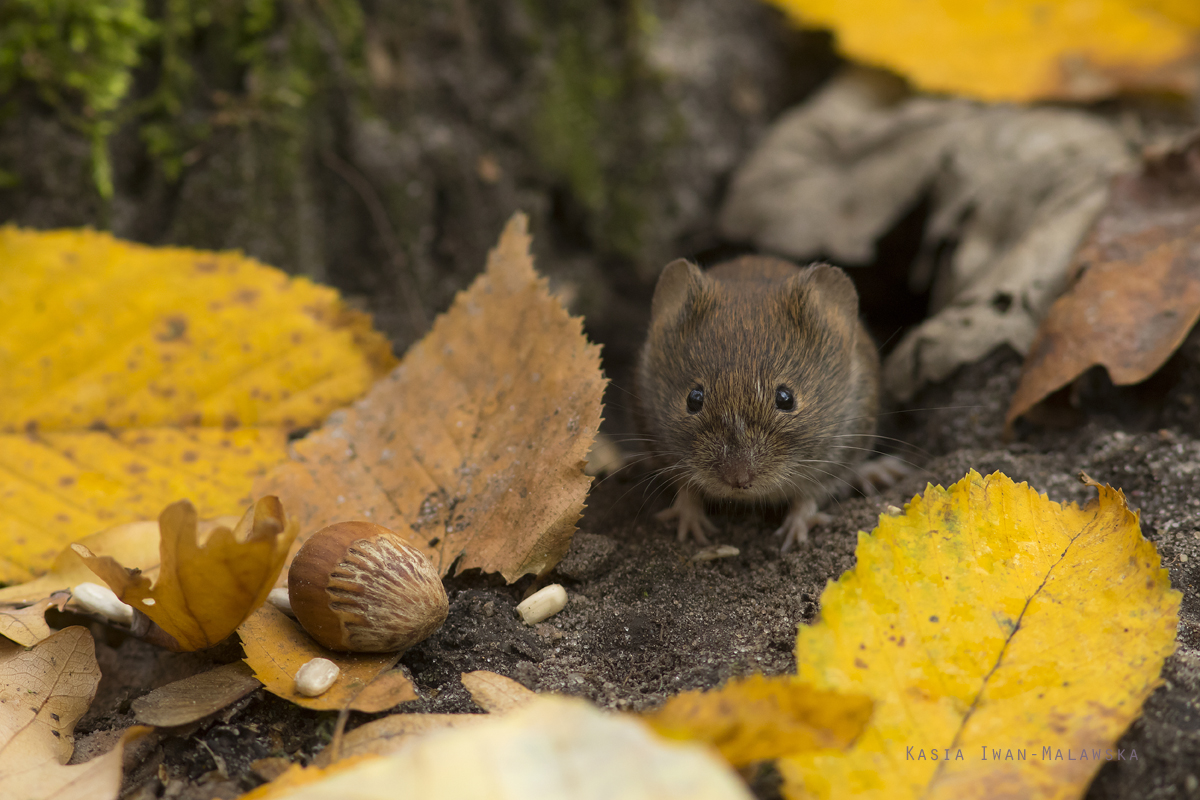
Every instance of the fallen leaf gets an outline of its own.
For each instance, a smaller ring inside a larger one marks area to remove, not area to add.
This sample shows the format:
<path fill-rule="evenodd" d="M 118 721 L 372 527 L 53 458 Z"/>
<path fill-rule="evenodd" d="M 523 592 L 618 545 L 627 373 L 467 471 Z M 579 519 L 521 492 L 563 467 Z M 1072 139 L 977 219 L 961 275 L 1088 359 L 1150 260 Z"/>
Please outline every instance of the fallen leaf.
<path fill-rule="evenodd" d="M 1190 140 L 1167 152 L 1148 157 L 1140 172 L 1117 179 L 1108 206 L 1077 253 L 1073 267 L 1074 282 L 1049 310 L 1031 346 L 1006 418 L 1008 426 L 1053 392 L 1067 385 L 1093 366 L 1102 365 L 1117 386 L 1141 382 L 1158 370 L 1179 346 L 1200 317 L 1200 135 L 1193 135 Z"/>
<path fill-rule="evenodd" d="M 672 697 L 657 711 L 647 716 L 647 721 L 660 735 L 674 740 L 707 742 L 717 748 L 723 757 L 735 767 L 818 749 L 845 749 L 859 736 L 871 716 L 872 702 L 866 696 L 814 689 L 792 676 L 769 677 L 755 675 L 747 678 L 731 680 L 721 688 L 708 691 L 688 691 Z"/>
<path fill-rule="evenodd" d="M 171 727 L 198 721 L 234 703 L 260 687 L 261 683 L 253 677 L 251 669 L 240 661 L 219 666 L 205 672 L 176 681 L 154 690 L 134 700 L 130 706 L 137 722 L 160 727 Z"/>
<path fill-rule="evenodd" d="M 344 735 L 337 761 L 369 755 L 381 755 L 398 750 L 413 737 L 448 728 L 462 727 L 478 723 L 488 718 L 488 714 L 420 714 L 398 713 L 363 724 Z M 324 768 L 334 763 L 332 748 L 326 747 L 314 758 L 313 765 Z"/>
<path fill-rule="evenodd" d="M 268 603 L 260 607 L 238 629 L 246 655 L 245 660 L 268 691 L 293 703 L 314 710 L 338 710 L 348 705 L 353 710 L 377 713 L 418 697 L 410 679 L 397 669 L 381 675 L 394 661 L 395 653 L 337 653 L 321 647 L 294 621 Z M 295 691 L 295 676 L 300 667 L 314 658 L 326 658 L 338 665 L 341 670 L 337 680 L 329 690 L 317 697 L 304 696 Z"/>
<path fill-rule="evenodd" d="M 533 270 L 526 216 L 518 214 L 508 223 L 481 276 L 435 322 L 429 334 L 410 349 L 399 366 L 350 409 L 333 415 L 320 430 L 295 443 L 293 461 L 276 468 L 255 486 L 256 494 L 276 494 L 300 518 L 303 538 L 333 522 L 361 518 L 395 530 L 428 555 L 443 575 L 475 568 L 500 573 L 510 582 L 527 573 L 543 574 L 565 555 L 590 483 L 582 468 L 600 420 L 604 379 L 600 371 L 598 346 L 587 344 L 579 318 L 572 318 Z"/>
<path fill-rule="evenodd" d="M 611 800 L 750 800 L 751 795 L 736 774 L 702 745 L 672 743 L 655 736 L 643 722 L 631 716 L 603 712 L 578 699 L 539 697 L 526 707 L 499 717 L 488 715 L 467 727 L 438 731 L 413 739 L 396 753 L 337 762 L 325 772 L 317 768 L 285 773 L 286 784 L 268 784 L 243 800 L 326 800 L 348 796 L 363 800 L 446 800 L 453 798 L 488 798 L 492 800 Z"/>
<path fill-rule="evenodd" d="M 810 100 L 785 114 L 735 174 L 719 220 L 724 236 L 802 261 L 826 256 L 848 265 L 872 261 L 878 240 L 926 198 L 930 211 L 909 281 L 914 290 L 930 294 L 930 317 L 906 334 L 884 362 L 884 388 L 900 399 L 910 399 L 925 383 L 941 381 L 962 365 L 975 362 L 1005 343 L 1023 354 L 1028 349 L 1043 315 L 1066 283 L 1071 257 L 1107 199 L 1111 178 L 1130 165 L 1126 142 L 1115 127 L 1093 115 L 1069 109 L 984 106 L 960 100 L 916 97 L 897 102 L 879 76 L 853 69 L 836 79 Z"/>
<path fill-rule="evenodd" d="M 1174 651 L 1180 598 L 1120 491 L 1096 485 L 1100 497 L 1083 507 L 1060 505 L 998 473 L 985 478 L 973 471 L 949 490 L 931 487 L 910 502 L 904 515 L 882 515 L 875 533 L 858 535 L 857 566 L 823 591 L 820 622 L 801 626 L 796 647 L 799 679 L 822 689 L 867 695 L 876 702 L 871 722 L 847 754 L 819 752 L 781 759 L 787 797 L 938 798 L 1078 798 L 1158 683 L 1163 660 Z"/>
<path fill-rule="evenodd" d="M 147 732 L 149 728 L 131 728 L 112 752 L 84 764 L 65 766 L 73 753 L 73 729 L 94 698 L 100 677 L 92 636 L 87 629 L 75 626 L 64 629 L 29 650 L 10 643 L 0 643 L 0 783 L 7 798 L 79 798 L 83 800 L 115 800 L 120 789 L 122 748 L 124 744 Z"/>
<path fill-rule="evenodd" d="M 161 539 L 157 519 L 118 525 L 87 536 L 75 543 L 84 546 L 88 551 L 109 556 L 129 569 L 138 569 L 150 580 L 158 575 Z M 96 577 L 76 551 L 68 545 L 55 559 L 45 574 L 28 582 L 0 589 L 0 603 L 29 603 L 45 598 L 57 591 L 70 590 L 84 582 L 95 582 Z M 199 522 L 199 530 L 202 538 L 217 526 L 234 527 L 238 520 L 237 516 L 225 516 Z"/>
<path fill-rule="evenodd" d="M 770 0 L 804 26 L 833 29 L 839 50 L 847 57 L 900 72 L 922 90 L 966 95 L 990 101 L 1093 100 L 1127 90 L 1167 90 L 1189 95 L 1200 88 L 1200 13 L 1182 0 L 1080 0 L 1046 3 L 1036 0 L 1013 0 L 1000 4 L 962 0 L 914 5 L 904 0 Z"/>
<path fill-rule="evenodd" d="M 153 517 L 169 503 L 187 496 L 205 517 L 248 504 L 252 481 L 286 458 L 287 437 L 291 430 L 318 424 L 328 412 L 357 397 L 394 364 L 387 341 L 372 330 L 366 316 L 345 308 L 335 292 L 236 254 L 146 247 L 92 231 L 40 232 L 0 226 L 0 554 L 0 582 L 26 581 L 44 571 L 67 543 L 122 522 Z"/>
<path fill-rule="evenodd" d="M 95 556 L 83 545 L 72 545 L 88 567 L 106 582 L 121 600 L 148 616 L 166 637 L 150 636 L 155 643 L 177 651 L 191 651 L 215 645 L 232 633 L 264 601 L 280 573 L 299 526 L 286 518 L 277 497 L 265 496 L 249 509 L 234 528 L 216 527 L 201 541 L 195 507 L 183 500 L 167 507 L 159 517 L 160 541 L 160 568 L 155 582 L 139 572 L 125 568 L 111 556 Z"/>
<path fill-rule="evenodd" d="M 485 711 L 491 713 L 503 713 L 523 707 L 536 697 L 535 693 L 513 679 L 484 670 L 461 674 L 461 682 L 470 694 L 475 704 Z"/>
<path fill-rule="evenodd" d="M 60 593 L 49 596 L 31 605 L 19 607 L 9 606 L 0 608 L 0 635 L 26 647 L 30 647 L 50 637 L 52 633 L 45 619 L 45 612 L 51 607 L 56 607 L 61 611 L 70 597 L 69 593 Z"/>

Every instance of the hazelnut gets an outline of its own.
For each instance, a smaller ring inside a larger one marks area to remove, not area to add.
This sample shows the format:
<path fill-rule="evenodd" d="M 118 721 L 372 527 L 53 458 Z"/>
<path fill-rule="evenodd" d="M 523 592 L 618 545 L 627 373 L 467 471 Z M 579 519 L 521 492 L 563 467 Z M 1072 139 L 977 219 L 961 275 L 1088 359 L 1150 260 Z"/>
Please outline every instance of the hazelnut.
<path fill-rule="evenodd" d="M 318 531 L 299 549 L 289 569 L 288 591 L 293 613 L 308 633 L 328 650 L 368 652 L 392 652 L 406 649 L 430 636 L 444 621 L 448 612 L 448 599 L 438 574 L 428 559 L 394 532 L 373 523 L 356 521 L 336 523 Z"/>

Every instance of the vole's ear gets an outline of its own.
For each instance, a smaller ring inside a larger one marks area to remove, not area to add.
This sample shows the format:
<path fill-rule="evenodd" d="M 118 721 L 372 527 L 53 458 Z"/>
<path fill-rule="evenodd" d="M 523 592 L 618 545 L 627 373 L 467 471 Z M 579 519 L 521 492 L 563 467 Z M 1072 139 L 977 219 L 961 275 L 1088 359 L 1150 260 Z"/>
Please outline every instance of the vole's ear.
<path fill-rule="evenodd" d="M 857 318 L 859 309 L 859 299 L 855 286 L 847 274 L 839 268 L 825 264 L 816 264 L 804 270 L 790 280 L 791 300 L 795 303 L 797 312 L 807 308 L 817 307 L 838 318 L 853 320 Z"/>
<path fill-rule="evenodd" d="M 694 310 L 706 295 L 705 291 L 708 280 L 697 266 L 684 259 L 677 259 L 666 266 L 659 277 L 652 300 L 651 319 L 653 324 L 678 321 L 685 310 Z"/>

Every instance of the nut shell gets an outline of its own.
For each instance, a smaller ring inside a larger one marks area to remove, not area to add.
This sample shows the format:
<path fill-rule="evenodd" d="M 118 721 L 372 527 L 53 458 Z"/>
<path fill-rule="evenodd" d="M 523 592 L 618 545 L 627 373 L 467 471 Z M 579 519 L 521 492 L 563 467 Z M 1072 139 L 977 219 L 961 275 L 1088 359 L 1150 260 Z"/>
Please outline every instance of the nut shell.
<path fill-rule="evenodd" d="M 374 523 L 354 521 L 333 524 L 313 534 L 298 551 L 289 569 L 288 592 L 294 614 L 308 633 L 327 649 L 357 652 L 394 652 L 408 648 L 428 637 L 443 624 L 448 612 L 448 599 L 438 574 L 429 560 L 395 533 Z"/>

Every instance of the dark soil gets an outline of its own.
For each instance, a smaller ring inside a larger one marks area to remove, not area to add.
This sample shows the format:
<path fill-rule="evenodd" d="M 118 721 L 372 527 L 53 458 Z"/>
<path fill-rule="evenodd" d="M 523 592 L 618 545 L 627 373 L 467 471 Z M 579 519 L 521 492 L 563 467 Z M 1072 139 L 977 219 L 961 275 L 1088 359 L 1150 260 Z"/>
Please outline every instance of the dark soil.
<path fill-rule="evenodd" d="M 1002 414 L 1020 368 L 1017 355 L 1002 351 L 925 394 L 910 411 L 884 416 L 884 433 L 912 444 L 890 448 L 919 466 L 911 476 L 879 497 L 846 499 L 833 507 L 834 522 L 814 531 L 810 544 L 782 557 L 770 532 L 778 521 L 763 516 L 722 514 L 720 541 L 740 549 L 736 557 L 694 564 L 695 545 L 681 545 L 652 515 L 669 501 L 665 493 L 634 470 L 597 483 L 569 555 L 549 578 L 566 586 L 570 600 L 564 612 L 532 628 L 520 623 L 514 611 L 530 580 L 511 586 L 478 574 L 447 581 L 451 610 L 445 627 L 402 658 L 423 696 L 399 711 L 477 713 L 458 675 L 483 668 L 514 678 L 532 689 L 585 697 L 604 707 L 633 711 L 648 710 L 679 690 L 714 687 L 733 675 L 792 672 L 795 628 L 816 618 L 825 583 L 853 566 L 856 532 L 871 529 L 885 504 L 899 505 L 930 483 L 949 485 L 973 468 L 984 474 L 997 470 L 1036 487 L 1057 501 L 1086 501 L 1092 492 L 1077 481 L 1080 470 L 1123 489 L 1140 512 L 1144 534 L 1156 544 L 1175 586 L 1184 593 L 1177 652 L 1164 667 L 1164 681 L 1118 746 L 1138 760 L 1111 761 L 1100 770 L 1088 798 L 1200 798 L 1200 558 L 1200 424 L 1186 379 L 1154 398 L 1102 387 L 1095 394 L 1112 413 L 1090 416 L 1073 429 L 1029 429 L 1014 444 L 1000 442 Z M 305 711 L 260 690 L 205 722 L 152 736 L 129 755 L 126 789 L 129 797 L 230 798 L 265 781 L 285 761 L 307 762 L 330 741 L 335 714 Z M 129 701 L 155 687 L 240 655 L 233 643 L 203 654 L 173 655 L 131 639 L 116 642 L 97 629 L 103 683 L 93 710 L 81 724 L 76 762 L 109 748 L 130 721 Z M 1141 420 L 1143 430 L 1132 430 L 1121 418 Z M 354 713 L 352 727 L 374 717 Z M 1143 423 L 1171 420 L 1161 429 Z"/>

